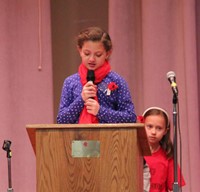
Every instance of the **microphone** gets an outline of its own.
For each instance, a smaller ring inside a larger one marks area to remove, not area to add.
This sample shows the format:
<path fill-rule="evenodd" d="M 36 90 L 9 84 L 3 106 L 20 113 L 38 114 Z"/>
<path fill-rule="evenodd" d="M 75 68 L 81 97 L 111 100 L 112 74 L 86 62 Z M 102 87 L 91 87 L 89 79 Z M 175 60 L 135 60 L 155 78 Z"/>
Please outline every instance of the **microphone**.
<path fill-rule="evenodd" d="M 94 84 L 95 80 L 95 75 L 94 70 L 88 70 L 87 75 L 87 82 L 90 81 L 92 81 Z"/>
<path fill-rule="evenodd" d="M 173 93 L 177 96 L 178 96 L 178 88 L 176 82 L 176 77 L 175 72 L 171 71 L 170 70 L 167 74 L 167 77 L 171 85 Z"/>
<path fill-rule="evenodd" d="M 94 70 L 88 70 L 87 75 L 86 79 L 87 77 L 87 82 L 90 81 L 92 81 L 94 85 L 95 79 L 95 75 Z M 94 99 L 93 97 L 92 99 Z"/>

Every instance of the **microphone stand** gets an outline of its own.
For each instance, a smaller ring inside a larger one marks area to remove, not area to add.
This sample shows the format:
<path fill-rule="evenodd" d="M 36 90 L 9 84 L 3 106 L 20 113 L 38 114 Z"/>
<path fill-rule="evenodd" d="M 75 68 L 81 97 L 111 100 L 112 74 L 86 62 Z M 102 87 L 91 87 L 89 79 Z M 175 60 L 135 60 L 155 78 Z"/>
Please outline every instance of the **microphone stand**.
<path fill-rule="evenodd" d="M 12 192 L 14 191 L 12 187 L 11 174 L 11 159 L 12 155 L 10 147 L 11 143 L 11 141 L 7 140 L 5 140 L 2 148 L 7 152 L 8 169 L 8 187 L 7 192 Z"/>
<path fill-rule="evenodd" d="M 174 150 L 174 177 L 173 192 L 177 192 L 179 191 L 178 178 L 178 158 L 176 157 L 178 157 L 177 153 L 178 155 L 177 139 L 177 132 L 178 134 L 177 130 L 178 126 L 177 128 L 177 108 L 178 98 L 177 94 L 174 94 L 173 97 L 173 124 L 174 136 L 173 140 Z"/>

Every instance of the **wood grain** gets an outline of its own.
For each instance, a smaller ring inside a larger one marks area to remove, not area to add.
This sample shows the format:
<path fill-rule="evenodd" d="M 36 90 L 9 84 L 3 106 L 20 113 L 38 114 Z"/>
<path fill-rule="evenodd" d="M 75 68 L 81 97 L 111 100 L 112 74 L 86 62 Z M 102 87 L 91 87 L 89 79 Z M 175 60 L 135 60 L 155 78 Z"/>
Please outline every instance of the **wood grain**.
<path fill-rule="evenodd" d="M 143 192 L 143 165 L 141 147 L 141 142 L 138 138 L 139 136 L 137 128 L 132 128 L 128 127 L 118 128 L 107 127 L 106 129 L 101 127 L 91 128 L 53 128 L 34 128 L 36 131 L 36 144 L 37 182 L 37 192 Z M 100 141 L 100 157 L 84 158 L 72 158 L 72 140 L 96 140 Z M 145 136 L 144 134 L 139 134 Z"/>

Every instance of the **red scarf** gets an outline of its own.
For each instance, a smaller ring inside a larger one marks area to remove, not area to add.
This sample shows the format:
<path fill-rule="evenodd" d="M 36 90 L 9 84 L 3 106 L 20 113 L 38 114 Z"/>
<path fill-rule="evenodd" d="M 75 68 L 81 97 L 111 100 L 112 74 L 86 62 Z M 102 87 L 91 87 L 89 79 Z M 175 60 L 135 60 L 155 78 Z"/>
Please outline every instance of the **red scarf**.
<path fill-rule="evenodd" d="M 107 75 L 110 71 L 111 69 L 110 64 L 106 61 L 103 65 L 94 71 L 95 75 L 95 82 L 93 83 L 97 84 L 101 82 Z M 96 123 L 98 123 L 98 119 L 97 117 L 93 115 L 88 113 L 85 106 L 84 107 L 80 115 L 79 122 L 79 124 Z M 80 76 L 82 85 L 84 86 L 87 82 L 87 74 L 88 70 L 83 63 L 79 66 L 79 71 L 78 71 Z M 97 101 L 98 101 L 98 99 L 97 97 L 93 98 Z"/>

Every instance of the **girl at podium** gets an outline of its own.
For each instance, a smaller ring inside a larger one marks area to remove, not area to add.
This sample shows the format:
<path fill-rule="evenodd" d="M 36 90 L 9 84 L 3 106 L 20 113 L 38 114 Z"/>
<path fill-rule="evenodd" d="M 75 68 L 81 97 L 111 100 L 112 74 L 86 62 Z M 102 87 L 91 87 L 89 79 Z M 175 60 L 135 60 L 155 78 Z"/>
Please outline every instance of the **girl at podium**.
<path fill-rule="evenodd" d="M 100 28 L 98 27 L 89 27 L 80 32 L 77 38 L 77 47 L 82 61 L 78 69 L 78 72 L 66 78 L 63 85 L 59 109 L 56 122 L 65 124 L 84 123 L 129 123 L 136 122 L 136 118 L 134 106 L 128 86 L 124 78 L 112 70 L 109 61 L 112 51 L 112 43 L 109 34 Z"/>
<path fill-rule="evenodd" d="M 168 113 L 164 109 L 156 107 L 151 107 L 146 110 L 143 114 L 143 121 L 145 125 L 148 141 L 150 145 L 152 156 L 146 156 L 144 157 L 150 169 L 151 178 L 150 179 L 150 192 L 164 192 L 173 191 L 174 175 L 174 171 L 173 150 L 173 146 L 170 137 L 170 123 Z M 178 169 L 178 181 L 179 185 L 184 186 L 185 182 L 180 172 L 180 169 Z"/>

